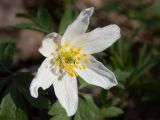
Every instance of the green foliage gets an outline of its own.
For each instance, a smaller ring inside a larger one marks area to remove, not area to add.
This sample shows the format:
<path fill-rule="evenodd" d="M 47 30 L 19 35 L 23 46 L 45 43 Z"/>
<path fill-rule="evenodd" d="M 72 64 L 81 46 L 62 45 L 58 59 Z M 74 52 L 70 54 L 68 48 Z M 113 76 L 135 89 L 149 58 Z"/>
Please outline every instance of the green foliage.
<path fill-rule="evenodd" d="M 118 81 L 123 82 L 121 83 L 125 82 L 126 79 L 129 78 L 129 77 L 131 73 L 130 71 L 120 70 L 121 69 L 116 69 L 115 72 L 116 76 Z"/>
<path fill-rule="evenodd" d="M 95 113 L 98 108 L 95 105 L 95 104 L 92 99 L 91 96 L 87 95 L 86 96 L 85 95 L 86 99 L 79 98 L 79 103 L 77 111 L 75 115 L 74 120 L 87 120 L 89 119 L 96 120 L 96 115 Z M 53 116 L 52 117 L 51 120 L 59 120 L 63 119 L 65 120 L 69 120 L 69 119 L 65 111 L 62 107 L 58 102 L 57 102 L 53 104 L 49 111 L 49 115 Z M 97 109 L 94 109 L 95 108 Z"/>
<path fill-rule="evenodd" d="M 28 119 L 25 111 L 24 111 L 16 106 L 10 94 L 7 94 L 7 95 L 3 97 L 0 108 L 0 120 L 26 120 Z"/>
<path fill-rule="evenodd" d="M 37 20 L 40 27 L 46 30 L 46 32 L 50 33 L 51 32 L 53 31 L 52 27 L 53 29 L 53 23 L 52 18 L 48 11 L 49 10 L 42 8 L 44 9 L 39 9 L 37 15 Z"/>
<path fill-rule="evenodd" d="M 119 40 L 113 47 L 112 46 L 110 50 L 111 58 L 111 62 L 110 64 L 115 68 L 115 72 L 117 77 L 120 83 L 121 82 L 128 84 L 126 85 L 134 84 L 138 84 L 139 82 L 137 79 L 141 78 L 147 70 L 148 70 L 155 66 L 159 61 L 157 55 L 155 55 L 155 53 L 156 49 L 150 49 L 149 46 L 145 45 L 145 44 L 140 48 L 134 51 L 132 51 L 134 44 L 135 43 L 127 43 L 127 42 L 123 40 Z M 136 55 L 138 56 L 131 56 L 130 52 L 136 52 Z"/>
<path fill-rule="evenodd" d="M 101 117 L 100 108 L 97 107 L 94 101 L 92 96 L 89 94 L 81 94 L 82 96 L 82 98 L 79 98 L 78 109 L 75 115 L 75 120 L 85 120 L 89 119 L 96 120 L 103 117 L 102 115 Z"/>
<path fill-rule="evenodd" d="M 20 29 L 30 29 L 44 32 L 49 33 L 48 29 L 47 31 L 46 28 L 43 28 L 38 25 L 31 23 L 21 23 L 19 24 L 14 25 L 15 28 Z"/>
<path fill-rule="evenodd" d="M 160 31 L 160 22 L 159 24 L 160 19 L 159 8 L 160 4 L 159 0 L 150 1 L 146 2 L 143 0 L 136 0 L 127 2 L 119 0 L 115 0 L 103 5 L 103 8 L 102 6 L 101 10 L 109 12 L 111 11 L 118 12 L 120 14 L 122 14 L 130 18 L 131 19 L 135 19 L 140 21 L 143 25 L 144 26 L 151 29 L 152 30 L 157 31 L 155 32 Z"/>
<path fill-rule="evenodd" d="M 29 90 L 30 83 L 33 77 L 33 76 L 27 73 L 20 73 L 12 74 L 12 72 L 11 72 L 9 77 L 1 79 L 0 80 L 0 91 L 1 95 L 7 96 L 2 98 L 1 106 L 0 119 L 3 120 L 10 120 L 12 116 L 12 119 L 15 120 L 27 120 L 27 112 L 26 110 L 27 104 L 36 108 L 43 109 L 48 109 L 49 107 L 50 102 L 48 98 L 40 94 L 38 99 L 33 99 L 35 98 L 31 97 Z M 9 116 L 8 113 L 11 113 Z"/>
<path fill-rule="evenodd" d="M 65 31 L 68 25 L 72 22 L 74 17 L 73 14 L 74 14 L 71 4 L 72 1 L 70 0 L 64 0 L 65 4 L 64 13 L 61 19 L 59 27 L 59 32 L 60 34 L 64 34 Z"/>
<path fill-rule="evenodd" d="M 62 17 L 61 21 L 60 22 L 59 33 L 63 34 L 65 31 L 67 27 L 71 22 L 73 20 L 73 16 L 72 13 L 73 15 L 72 9 L 70 5 L 66 5 L 65 11 L 63 16 Z"/>
<path fill-rule="evenodd" d="M 108 108 L 104 107 L 104 106 L 101 108 L 97 107 L 97 106 L 94 101 L 92 96 L 89 94 L 82 94 L 83 98 L 79 98 L 79 103 L 77 112 L 74 118 L 76 120 L 86 120 L 90 119 L 95 120 L 99 120 L 97 119 L 103 120 L 105 118 L 116 117 L 122 114 L 123 114 L 123 110 L 117 107 L 112 106 L 112 105 Z"/>
<path fill-rule="evenodd" d="M 91 109 L 96 113 L 100 112 L 99 111 L 99 109 L 96 105 L 94 101 L 92 96 L 89 94 L 83 94 L 84 99 L 85 97 L 86 102 Z"/>
<path fill-rule="evenodd" d="M 93 107 L 89 105 L 86 101 L 81 98 L 79 98 L 79 102 L 78 109 L 75 116 L 75 120 L 88 120 L 89 119 L 96 120 L 96 117 L 95 110 L 91 108 Z"/>
<path fill-rule="evenodd" d="M 115 117 L 116 117 L 124 113 L 123 110 L 117 107 L 112 106 L 108 108 L 102 108 L 101 110 L 101 114 L 106 117 L 108 118 Z"/>
<path fill-rule="evenodd" d="M 31 97 L 29 90 L 30 83 L 33 77 L 30 73 L 25 73 L 13 72 L 11 68 L 12 64 L 13 55 L 15 51 L 14 48 L 14 43 L 10 41 L 6 40 L 0 42 L 0 58 L 1 68 L 0 68 L 2 76 L 0 76 L 0 91 L 1 95 L 0 99 L 1 103 L 0 110 L 0 120 L 27 120 L 28 118 L 27 116 L 26 105 L 29 104 L 29 106 L 33 106 L 40 109 L 44 108 L 46 109 L 48 108 L 50 103 L 48 99 L 40 94 L 40 97 L 37 99 L 33 99 L 35 98 Z"/>
<path fill-rule="evenodd" d="M 57 102 L 53 104 L 50 108 L 48 114 L 52 116 L 53 117 L 49 120 L 63 120 L 61 119 L 65 120 L 69 120 L 69 119 L 66 112 L 62 107 L 59 102 Z"/>
<path fill-rule="evenodd" d="M 50 104 L 50 102 L 48 98 L 44 96 L 40 95 L 39 96 L 37 99 L 33 98 L 30 94 L 29 88 L 31 80 L 32 80 L 33 76 L 28 74 L 24 74 L 20 73 L 22 74 L 18 74 L 14 77 L 15 79 L 15 81 L 18 86 L 18 88 L 19 92 L 23 95 L 28 102 L 35 107 L 42 109 L 42 108 L 44 109 L 48 109 Z"/>
<path fill-rule="evenodd" d="M 0 42 L 0 68 L 7 69 L 11 68 L 13 58 L 14 50 L 14 44 L 7 41 L 5 42 Z"/>
<path fill-rule="evenodd" d="M 89 94 L 81 94 L 81 96 L 79 98 L 78 106 L 77 111 L 73 119 L 76 120 L 89 120 L 87 119 L 95 120 L 99 119 L 101 120 L 105 118 L 116 117 L 119 115 L 123 114 L 123 112 L 120 108 L 112 106 L 108 108 L 103 107 L 101 108 L 97 107 L 94 101 L 92 96 Z M 50 120 L 70 120 L 70 119 L 67 115 L 65 110 L 62 107 L 59 102 L 54 103 L 52 106 L 51 106 L 49 111 L 48 114 L 52 116 Z"/>
<path fill-rule="evenodd" d="M 32 23 L 22 23 L 14 25 L 15 28 L 22 29 L 29 29 L 41 31 L 47 33 L 49 33 L 53 31 L 53 21 L 51 16 L 47 9 L 43 8 L 39 9 L 38 9 L 37 13 L 33 12 L 31 12 L 27 14 L 19 14 L 16 16 L 26 18 L 32 21 Z"/>
<path fill-rule="evenodd" d="M 20 92 L 18 91 L 16 82 L 13 82 L 11 79 L 7 78 L 9 79 L 4 79 L 4 81 L 0 81 L 1 82 L 3 82 L 3 84 L 5 87 L 3 91 L 5 92 L 1 92 L 3 96 L 2 101 L 1 99 L 0 114 L 0 119 L 5 120 L 11 120 L 9 119 L 16 120 L 26 120 L 28 119 L 26 109 L 24 102 L 23 98 L 22 100 L 22 95 L 18 93 Z M 8 85 L 6 85 L 10 82 L 12 84 Z"/>

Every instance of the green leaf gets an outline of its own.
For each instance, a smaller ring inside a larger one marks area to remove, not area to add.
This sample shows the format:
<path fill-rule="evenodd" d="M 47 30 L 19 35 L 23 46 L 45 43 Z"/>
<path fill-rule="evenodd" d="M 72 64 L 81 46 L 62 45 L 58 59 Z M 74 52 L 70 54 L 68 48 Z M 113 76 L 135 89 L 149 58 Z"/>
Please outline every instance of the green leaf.
<path fill-rule="evenodd" d="M 46 97 L 39 95 L 38 99 L 37 97 L 36 99 L 31 96 L 29 91 L 23 90 L 23 94 L 26 99 L 29 103 L 35 107 L 43 109 L 41 108 L 46 109 L 50 108 L 49 107 L 50 102 L 48 98 L 47 100 L 47 97 Z"/>
<path fill-rule="evenodd" d="M 123 110 L 117 107 L 111 106 L 113 107 L 106 108 L 102 108 L 101 111 L 102 116 L 104 116 L 108 118 L 112 117 L 116 117 L 124 113 Z"/>
<path fill-rule="evenodd" d="M 53 104 L 49 110 L 48 114 L 52 116 L 53 117 L 49 120 L 69 120 L 69 118 L 66 113 L 66 112 L 62 107 L 59 102 L 57 102 Z"/>
<path fill-rule="evenodd" d="M 28 90 L 24 88 L 22 89 L 18 89 L 21 90 L 22 93 L 28 102 L 35 107 L 42 109 L 43 108 L 44 109 L 48 109 L 49 107 L 50 102 L 48 98 L 44 96 L 40 95 L 39 95 L 38 99 L 37 97 L 36 99 L 31 96 L 29 90 Z M 29 89 L 29 86 L 28 87 Z"/>
<path fill-rule="evenodd" d="M 16 106 L 10 94 L 8 94 L 4 97 L 3 97 L 0 108 L 0 120 L 27 120 L 27 116 L 26 113 Z"/>
<path fill-rule="evenodd" d="M 123 82 L 125 82 L 130 75 L 132 73 L 129 71 L 125 71 L 118 69 L 117 68 L 114 72 L 118 81 Z"/>
<path fill-rule="evenodd" d="M 34 22 L 38 22 L 37 21 L 36 19 L 37 19 L 36 16 L 37 18 L 37 14 L 36 11 L 30 11 L 30 12 L 26 14 L 27 13 L 18 13 L 17 12 L 16 17 L 19 17 L 29 19 Z"/>
<path fill-rule="evenodd" d="M 12 27 L 19 29 L 28 29 L 40 31 L 44 32 L 48 32 L 48 30 L 44 29 L 39 26 L 34 24 L 35 23 L 20 23 L 15 25 Z"/>
<path fill-rule="evenodd" d="M 12 65 L 13 56 L 15 49 L 13 45 L 12 44 L 8 44 L 5 49 L 4 52 L 4 61 L 5 59 L 7 66 L 8 64 L 8 67 Z"/>
<path fill-rule="evenodd" d="M 37 29 L 37 26 L 32 23 L 18 23 L 20 24 L 15 24 L 13 27 L 20 29 Z"/>
<path fill-rule="evenodd" d="M 138 81 L 137 80 L 137 79 L 143 76 L 145 72 L 153 67 L 157 64 L 158 64 L 159 60 L 157 58 L 154 54 L 154 49 L 149 49 L 149 50 L 148 52 L 146 46 L 145 46 L 143 47 L 139 50 L 139 58 L 137 62 L 137 63 L 136 67 L 135 65 L 133 71 L 130 77 L 132 80 L 130 82 L 131 85 L 140 82 Z"/>
<path fill-rule="evenodd" d="M 7 69 L 11 67 L 13 58 L 14 50 L 14 45 L 9 42 L 4 42 L 0 43 L 0 67 L 6 70 Z"/>
<path fill-rule="evenodd" d="M 65 12 L 60 22 L 59 33 L 62 34 L 64 33 L 67 27 L 71 22 L 73 19 L 73 15 L 72 10 L 70 5 L 69 5 L 67 6 L 66 7 Z"/>
<path fill-rule="evenodd" d="M 17 14 L 18 17 L 21 17 L 29 19 L 33 22 L 31 23 L 22 23 L 14 25 L 13 27 L 19 29 L 28 29 L 40 31 L 47 33 L 49 33 L 53 31 L 53 23 L 52 18 L 50 14 L 47 9 L 43 8 L 42 8 L 40 9 L 39 9 L 37 13 L 33 11 L 34 12 L 30 12 L 27 14 Z"/>
<path fill-rule="evenodd" d="M 49 33 L 53 31 L 53 23 L 52 18 L 50 14 L 47 9 L 43 8 L 42 8 L 38 10 L 37 17 L 38 22 L 39 26 L 45 30 L 45 31 Z"/>
<path fill-rule="evenodd" d="M 88 104 L 88 102 L 81 98 L 79 98 L 79 100 L 78 109 L 76 113 L 75 118 L 74 120 L 98 120 L 96 118 L 96 114 L 95 109 L 92 109 L 94 108 L 89 105 L 91 104 Z"/>
<path fill-rule="evenodd" d="M 118 68 L 121 69 L 126 69 L 126 65 L 128 69 L 128 66 L 129 68 L 131 63 L 130 48 L 130 43 L 129 45 L 126 41 L 125 43 L 124 40 L 120 39 L 122 40 L 119 40 L 116 44 L 111 47 L 110 51 L 112 55 L 111 58 L 112 65 L 114 65 L 114 67 L 118 69 Z"/>
<path fill-rule="evenodd" d="M 97 113 L 99 112 L 99 109 L 96 105 L 94 101 L 92 96 L 89 94 L 83 94 L 83 96 L 90 107 L 91 108 Z"/>

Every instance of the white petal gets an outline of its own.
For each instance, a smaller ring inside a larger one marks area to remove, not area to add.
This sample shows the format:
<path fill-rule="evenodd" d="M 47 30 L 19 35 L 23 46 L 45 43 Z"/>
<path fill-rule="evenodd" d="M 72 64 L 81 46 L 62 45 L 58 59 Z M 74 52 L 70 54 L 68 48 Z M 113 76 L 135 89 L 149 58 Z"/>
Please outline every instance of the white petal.
<path fill-rule="evenodd" d="M 36 76 L 32 81 L 30 87 L 30 92 L 32 96 L 33 97 L 37 98 L 38 96 L 38 88 L 40 87 L 45 90 L 46 89 L 50 87 L 53 83 L 53 81 L 57 80 L 58 78 L 57 76 L 52 73 L 50 68 L 49 66 L 52 59 L 50 58 L 46 58 L 42 64 L 41 64 L 40 68 L 39 68 Z"/>
<path fill-rule="evenodd" d="M 89 8 L 82 10 L 78 17 L 77 18 L 73 23 L 69 25 L 64 34 L 62 38 L 62 44 L 66 42 L 74 42 L 75 39 L 74 38 L 79 35 L 85 33 L 86 29 L 87 30 L 89 23 L 90 16 L 93 14 L 94 8 L 92 7 L 90 8 Z"/>
<path fill-rule="evenodd" d="M 77 46 L 82 48 L 85 53 L 90 54 L 97 53 L 103 51 L 107 48 L 111 46 L 114 42 L 120 38 L 120 28 L 116 25 L 111 25 L 104 27 L 100 28 L 96 28 L 96 29 L 88 33 L 82 34 L 84 35 L 78 36 L 80 37 L 76 39 L 75 45 L 77 45 Z"/>
<path fill-rule="evenodd" d="M 61 36 L 57 33 L 54 32 L 49 34 L 43 39 L 41 47 L 40 46 L 39 51 L 43 56 L 47 57 L 51 55 L 54 51 L 56 51 L 59 46 L 61 40 Z"/>
<path fill-rule="evenodd" d="M 108 89 L 116 85 L 117 85 L 117 81 L 115 76 L 113 72 L 112 72 L 108 69 L 100 62 L 96 60 L 93 56 L 90 56 L 90 60 L 88 64 L 87 62 L 87 68 L 82 70 L 78 69 L 76 69 L 76 71 L 79 75 L 81 77 L 88 83 L 91 84 L 102 87 L 102 88 L 107 89 Z"/>
<path fill-rule="evenodd" d="M 55 93 L 60 103 L 66 111 L 68 115 L 69 116 L 70 116 L 74 115 L 77 109 L 78 101 L 78 97 L 77 82 L 76 77 L 70 77 L 66 72 L 66 76 L 65 74 L 62 78 L 62 80 L 54 81 L 53 85 L 54 87 Z"/>

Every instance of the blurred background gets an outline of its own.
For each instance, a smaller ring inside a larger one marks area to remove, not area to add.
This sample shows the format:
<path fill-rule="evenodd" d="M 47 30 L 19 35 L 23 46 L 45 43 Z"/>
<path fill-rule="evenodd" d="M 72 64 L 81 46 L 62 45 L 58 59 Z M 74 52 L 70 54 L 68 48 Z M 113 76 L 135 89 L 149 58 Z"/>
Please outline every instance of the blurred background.
<path fill-rule="evenodd" d="M 160 41 L 160 0 L 56 0 L 0 0 L 0 120 L 160 120 Z M 45 35 L 53 31 L 63 34 L 68 24 L 72 22 L 81 10 L 90 6 L 95 6 L 95 11 L 90 21 L 89 31 L 93 30 L 94 28 L 106 26 L 110 24 L 115 24 L 120 25 L 122 37 L 112 47 L 101 53 L 96 54 L 95 57 L 115 73 L 119 84 L 115 87 L 109 90 L 105 90 L 98 87 L 89 85 L 79 78 L 79 106 L 76 114 L 72 118 L 68 118 L 64 110 L 57 101 L 55 96 L 53 86 L 46 90 L 39 89 L 40 96 L 37 100 L 31 97 L 29 91 L 29 86 L 34 75 L 44 58 L 39 54 L 38 50 Z"/>

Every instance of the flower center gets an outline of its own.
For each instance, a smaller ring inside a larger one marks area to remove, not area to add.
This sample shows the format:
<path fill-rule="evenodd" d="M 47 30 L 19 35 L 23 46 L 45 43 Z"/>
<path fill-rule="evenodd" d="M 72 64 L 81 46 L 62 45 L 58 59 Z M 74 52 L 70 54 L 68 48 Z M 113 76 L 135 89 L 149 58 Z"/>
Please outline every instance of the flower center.
<path fill-rule="evenodd" d="M 88 60 L 84 58 L 88 55 L 86 54 L 81 52 L 82 49 L 80 48 L 75 48 L 74 46 L 70 46 L 67 44 L 66 44 L 62 46 L 61 47 L 58 51 L 58 54 L 56 58 L 55 65 L 59 66 L 62 69 L 69 73 L 71 77 L 79 75 L 75 72 L 75 70 L 73 69 L 77 68 L 81 69 L 85 69 L 87 67 L 81 62 L 88 62 Z"/>

